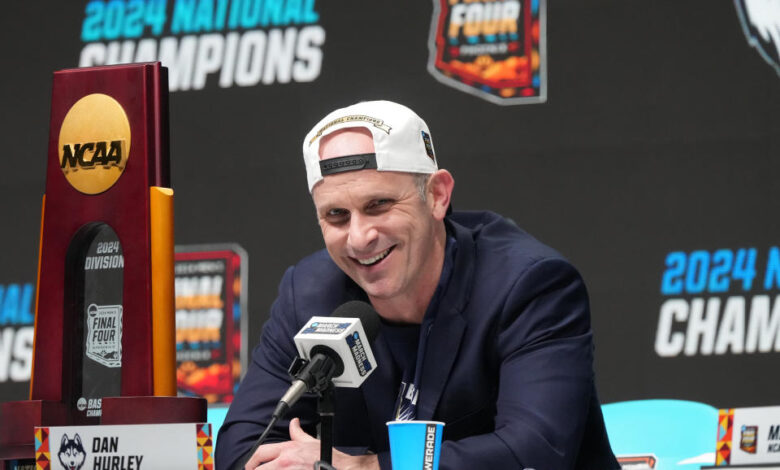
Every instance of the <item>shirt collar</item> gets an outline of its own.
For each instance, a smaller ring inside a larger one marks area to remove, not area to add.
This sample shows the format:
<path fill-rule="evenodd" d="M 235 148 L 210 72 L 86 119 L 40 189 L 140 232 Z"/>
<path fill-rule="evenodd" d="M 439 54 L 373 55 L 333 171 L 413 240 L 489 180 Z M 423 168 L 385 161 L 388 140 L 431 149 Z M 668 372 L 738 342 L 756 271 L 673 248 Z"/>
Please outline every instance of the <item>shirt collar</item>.
<path fill-rule="evenodd" d="M 445 292 L 451 278 L 457 249 L 457 243 L 455 238 L 450 232 L 448 227 L 446 238 L 446 242 L 444 258 L 441 274 L 437 287 L 427 307 L 423 322 L 431 321 L 435 318 L 437 310 L 444 292 Z"/>

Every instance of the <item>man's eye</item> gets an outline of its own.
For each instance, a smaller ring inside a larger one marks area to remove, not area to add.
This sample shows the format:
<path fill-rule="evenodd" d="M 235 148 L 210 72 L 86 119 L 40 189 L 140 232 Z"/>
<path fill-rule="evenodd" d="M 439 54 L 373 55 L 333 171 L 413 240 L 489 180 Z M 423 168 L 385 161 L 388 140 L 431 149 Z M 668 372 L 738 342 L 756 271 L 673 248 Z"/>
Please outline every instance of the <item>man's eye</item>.
<path fill-rule="evenodd" d="M 338 223 L 344 221 L 348 218 L 349 214 L 348 210 L 342 209 L 331 209 L 327 211 L 325 218 L 329 221 L 333 223 L 334 222 Z"/>
<path fill-rule="evenodd" d="M 373 201 L 368 205 L 367 210 L 383 210 L 390 206 L 394 201 L 391 199 L 378 199 Z"/>

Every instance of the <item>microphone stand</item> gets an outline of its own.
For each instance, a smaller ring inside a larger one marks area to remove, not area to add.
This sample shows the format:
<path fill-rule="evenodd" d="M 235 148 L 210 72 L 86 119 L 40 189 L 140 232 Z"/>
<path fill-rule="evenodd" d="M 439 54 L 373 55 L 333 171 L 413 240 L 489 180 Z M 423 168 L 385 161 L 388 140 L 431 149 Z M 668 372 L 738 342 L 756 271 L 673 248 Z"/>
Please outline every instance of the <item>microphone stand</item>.
<path fill-rule="evenodd" d="M 335 414 L 335 387 L 330 380 L 327 386 L 318 396 L 318 413 L 320 417 L 320 460 L 316 462 L 314 468 L 324 470 L 334 469 L 332 465 L 333 431 L 333 425 Z"/>

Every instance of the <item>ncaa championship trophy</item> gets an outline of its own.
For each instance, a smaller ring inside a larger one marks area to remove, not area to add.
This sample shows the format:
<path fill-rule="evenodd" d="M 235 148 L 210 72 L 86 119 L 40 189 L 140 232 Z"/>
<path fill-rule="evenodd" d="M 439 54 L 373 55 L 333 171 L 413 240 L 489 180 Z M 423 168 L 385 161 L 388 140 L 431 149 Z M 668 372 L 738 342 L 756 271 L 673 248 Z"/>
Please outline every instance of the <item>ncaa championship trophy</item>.
<path fill-rule="evenodd" d="M 35 426 L 111 425 L 165 423 L 201 423 L 206 421 L 206 401 L 201 398 L 176 397 L 175 358 L 173 204 L 168 158 L 167 71 L 159 62 L 58 71 L 54 72 L 45 194 L 43 198 L 30 400 L 0 404 L 0 470 L 35 457 Z"/>

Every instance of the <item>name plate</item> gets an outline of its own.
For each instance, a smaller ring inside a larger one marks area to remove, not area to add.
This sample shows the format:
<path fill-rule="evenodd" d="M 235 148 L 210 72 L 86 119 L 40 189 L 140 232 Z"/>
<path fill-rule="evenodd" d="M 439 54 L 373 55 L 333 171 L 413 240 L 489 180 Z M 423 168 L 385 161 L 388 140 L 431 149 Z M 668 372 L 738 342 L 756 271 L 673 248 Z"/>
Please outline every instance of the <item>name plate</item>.
<path fill-rule="evenodd" d="M 780 464 L 780 406 L 762 407 L 726 409 L 719 410 L 718 437 L 716 460 L 716 465 L 753 464 L 768 464 L 773 463 Z"/>
<path fill-rule="evenodd" d="M 206 423 L 187 423 L 181 424 L 125 425 L 35 427 L 35 458 L 39 468 L 78 470 L 139 470 L 150 469 L 213 470 L 213 462 L 211 424 Z"/>

